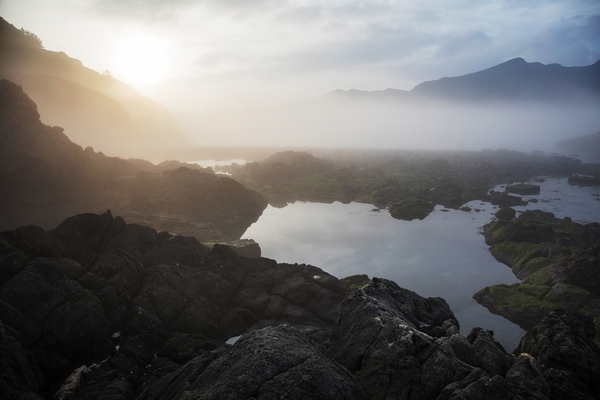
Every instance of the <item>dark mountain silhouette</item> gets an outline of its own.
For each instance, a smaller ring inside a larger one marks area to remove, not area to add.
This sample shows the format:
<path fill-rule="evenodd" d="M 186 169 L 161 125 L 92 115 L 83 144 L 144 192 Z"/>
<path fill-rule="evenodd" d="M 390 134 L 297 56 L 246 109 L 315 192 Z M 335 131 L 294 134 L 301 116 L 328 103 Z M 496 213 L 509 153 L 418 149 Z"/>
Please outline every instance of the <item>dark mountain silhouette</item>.
<path fill-rule="evenodd" d="M 567 140 L 557 142 L 556 146 L 558 151 L 563 153 L 577 155 L 585 162 L 594 163 L 600 163 L 600 130 L 599 132 L 592 134 Z"/>
<path fill-rule="evenodd" d="M 96 149 L 116 156 L 149 158 L 156 161 L 162 161 L 166 151 L 182 147 L 187 142 L 182 133 L 183 129 L 167 109 L 158 103 L 141 95 L 132 88 L 108 75 L 104 75 L 83 66 L 80 61 L 69 57 L 65 53 L 45 50 L 27 31 L 19 30 L 0 17 L 0 77 L 20 84 L 37 105 L 43 122 L 50 125 L 60 125 L 66 129 L 71 139 L 85 146 L 92 146 Z"/>
<path fill-rule="evenodd" d="M 530 63 L 521 58 L 516 58 L 485 70 L 457 77 L 445 77 L 438 80 L 423 82 L 409 91 L 394 89 L 387 89 L 382 91 L 336 90 L 324 96 L 324 98 L 354 100 L 406 100 L 415 101 L 444 100 L 470 102 L 493 101 L 570 101 L 582 101 L 593 100 L 600 101 L 600 60 L 591 66 L 577 67 L 565 67 L 558 64 L 545 65 L 538 62 Z"/>
<path fill-rule="evenodd" d="M 166 162 L 157 166 L 142 160 L 126 160 L 107 156 L 90 148 L 84 149 L 70 140 L 60 127 L 50 127 L 42 123 L 35 103 L 15 83 L 2 79 L 0 83 L 0 187 L 2 191 L 0 198 L 0 231 L 28 224 L 38 225 L 46 229 L 53 228 L 67 216 L 77 213 L 110 209 L 122 215 L 130 222 L 143 223 L 158 229 L 196 237 L 201 240 L 238 239 L 252 222 L 256 221 L 267 204 L 258 193 L 248 190 L 235 180 L 215 175 L 211 169 L 190 169 L 177 162 Z"/>

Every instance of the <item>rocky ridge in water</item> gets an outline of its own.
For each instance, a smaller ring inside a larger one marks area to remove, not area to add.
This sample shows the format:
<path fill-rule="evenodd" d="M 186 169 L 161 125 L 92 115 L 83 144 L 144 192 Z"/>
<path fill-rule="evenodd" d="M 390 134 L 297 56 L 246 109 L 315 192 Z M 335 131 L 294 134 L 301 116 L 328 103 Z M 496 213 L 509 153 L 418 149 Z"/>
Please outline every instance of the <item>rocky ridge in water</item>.
<path fill-rule="evenodd" d="M 262 161 L 220 168 L 230 173 L 237 180 L 261 193 L 273 206 L 282 207 L 291 202 L 297 201 L 330 202 L 339 201 L 346 203 L 353 201 L 372 204 L 381 208 L 388 208 L 392 217 L 405 220 L 424 219 L 439 204 L 447 208 L 458 209 L 469 201 L 477 199 L 503 206 L 528 204 L 521 197 L 511 196 L 506 193 L 487 193 L 491 188 L 501 183 L 526 181 L 542 175 L 553 176 L 569 176 L 583 168 L 579 160 L 559 156 L 548 157 L 526 154 L 513 151 L 484 151 L 480 152 L 450 151 L 390 151 L 341 154 L 334 158 L 335 150 L 328 159 L 316 157 L 306 152 L 285 151 L 273 155 Z"/>
<path fill-rule="evenodd" d="M 0 233 L 0 391 L 5 398 L 114 399 L 258 398 L 398 399 L 510 399 L 556 399 L 568 394 L 582 398 L 598 398 L 600 350 L 594 342 L 594 324 L 573 312 L 555 311 L 522 340 L 518 354 L 507 354 L 490 332 L 477 327 L 466 337 L 459 334 L 459 323 L 443 298 L 424 298 L 387 280 L 375 278 L 364 286 L 363 275 L 350 280 L 358 287 L 352 291 L 338 279 L 313 266 L 278 264 L 270 259 L 241 257 L 226 246 L 205 247 L 193 238 L 173 235 L 123 221 L 109 214 L 85 214 L 71 217 L 49 232 L 31 225 Z M 229 337 L 244 333 L 232 347 L 224 343 Z M 574 364 L 573 354 L 581 355 Z"/>

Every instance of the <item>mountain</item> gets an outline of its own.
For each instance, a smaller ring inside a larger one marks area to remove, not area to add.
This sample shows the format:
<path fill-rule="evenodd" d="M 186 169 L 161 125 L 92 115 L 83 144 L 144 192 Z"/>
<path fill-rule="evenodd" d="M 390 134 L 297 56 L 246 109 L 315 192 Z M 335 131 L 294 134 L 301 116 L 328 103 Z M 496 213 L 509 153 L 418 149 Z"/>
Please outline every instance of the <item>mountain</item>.
<path fill-rule="evenodd" d="M 556 146 L 558 151 L 568 154 L 578 155 L 584 162 L 595 163 L 600 163 L 600 130 L 599 132 L 592 134 L 571 139 L 557 142 Z"/>
<path fill-rule="evenodd" d="M 501 101 L 505 102 L 524 101 L 537 101 L 548 102 L 600 100 L 600 60 L 593 65 L 581 67 L 565 67 L 558 64 L 545 65 L 538 62 L 530 63 L 521 58 L 516 58 L 485 70 L 457 77 L 445 77 L 437 80 L 424 82 L 416 86 L 410 91 L 388 89 L 381 91 L 337 90 L 323 96 L 332 99 L 374 100 L 425 101 L 436 100 L 470 102 L 482 102 Z"/>
<path fill-rule="evenodd" d="M 20 84 L 37 105 L 43 122 L 50 125 L 59 125 L 66 129 L 71 139 L 85 147 L 89 146 L 112 155 L 126 157 L 139 157 L 160 161 L 164 160 L 166 151 L 183 147 L 187 143 L 182 127 L 164 106 L 138 93 L 132 88 L 108 75 L 104 75 L 87 68 L 78 60 L 71 58 L 64 53 L 45 50 L 33 34 L 18 29 L 0 17 L 0 77 Z"/>
<path fill-rule="evenodd" d="M 219 240 L 238 239 L 252 222 L 256 221 L 267 204 L 259 194 L 246 188 L 235 180 L 215 175 L 211 169 L 203 170 L 186 168 L 177 162 L 169 162 L 156 166 L 141 160 L 125 160 L 96 152 L 90 147 L 84 149 L 71 141 L 60 127 L 51 127 L 42 123 L 35 103 L 16 84 L 4 79 L 0 81 L 0 187 L 2 191 L 0 198 L 0 231 L 28 224 L 38 225 L 45 229 L 53 228 L 68 216 L 82 212 L 114 210 L 131 222 L 148 224 L 157 229 L 195 237 L 201 240 Z"/>

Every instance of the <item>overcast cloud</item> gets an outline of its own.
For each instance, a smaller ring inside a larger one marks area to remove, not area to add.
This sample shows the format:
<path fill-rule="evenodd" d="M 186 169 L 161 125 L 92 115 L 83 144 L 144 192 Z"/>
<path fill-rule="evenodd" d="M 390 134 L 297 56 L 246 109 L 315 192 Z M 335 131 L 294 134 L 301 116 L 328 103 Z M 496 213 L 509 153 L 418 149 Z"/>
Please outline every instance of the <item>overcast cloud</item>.
<path fill-rule="evenodd" d="M 135 31 L 159 38 L 168 50 L 169 74 L 161 81 L 146 85 L 134 84 L 137 89 L 173 108 L 188 111 L 201 109 L 272 106 L 319 96 L 335 89 L 383 90 L 389 87 L 408 90 L 423 81 L 464 74 L 487 68 L 516 57 L 522 57 L 531 62 L 558 63 L 567 66 L 589 65 L 600 59 L 600 2 L 595 0 L 519 1 L 470 0 L 447 2 L 428 0 L 379 1 L 294 0 L 0 0 L 0 15 L 18 27 L 23 27 L 39 35 L 48 49 L 63 51 L 97 71 L 114 70 L 113 46 Z"/>

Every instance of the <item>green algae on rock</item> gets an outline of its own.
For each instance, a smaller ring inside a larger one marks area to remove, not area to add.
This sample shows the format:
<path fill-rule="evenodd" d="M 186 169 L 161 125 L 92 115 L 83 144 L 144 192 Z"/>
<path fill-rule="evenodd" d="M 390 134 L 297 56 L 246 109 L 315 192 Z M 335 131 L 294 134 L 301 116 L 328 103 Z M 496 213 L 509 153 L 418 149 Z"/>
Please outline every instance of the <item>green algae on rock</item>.
<path fill-rule="evenodd" d="M 357 274 L 340 279 L 340 281 L 346 284 L 349 288 L 350 289 L 355 289 L 360 288 L 368 284 L 372 280 L 365 274 Z"/>
<path fill-rule="evenodd" d="M 416 219 L 422 220 L 434 209 L 434 205 L 430 203 L 413 197 L 393 204 L 390 208 L 390 213 L 393 218 L 410 221 Z"/>
<path fill-rule="evenodd" d="M 488 308 L 491 312 L 502 316 L 528 330 L 541 321 L 543 317 L 555 308 L 576 311 L 591 318 L 596 326 L 596 331 L 600 333 L 600 260 L 598 256 L 600 248 L 600 224 L 594 223 L 584 225 L 573 222 L 570 218 L 558 219 L 551 213 L 536 210 L 523 212 L 516 220 L 502 220 L 491 222 L 484 227 L 484 236 L 492 254 L 498 261 L 511 267 L 513 272 L 523 282 L 510 285 L 496 285 L 483 288 L 473 296 L 476 301 Z M 596 333 L 595 341 L 600 342 L 600 335 Z"/>

